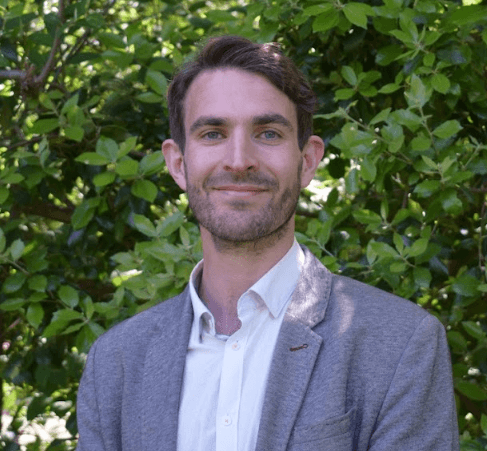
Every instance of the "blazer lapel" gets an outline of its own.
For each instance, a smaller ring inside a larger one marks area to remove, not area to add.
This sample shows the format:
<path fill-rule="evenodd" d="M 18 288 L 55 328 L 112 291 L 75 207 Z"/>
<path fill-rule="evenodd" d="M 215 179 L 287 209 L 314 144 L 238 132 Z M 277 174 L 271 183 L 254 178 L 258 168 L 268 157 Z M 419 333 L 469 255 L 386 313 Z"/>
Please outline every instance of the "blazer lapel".
<path fill-rule="evenodd" d="M 292 429 L 307 389 L 309 382 L 323 339 L 310 329 L 323 320 L 331 288 L 331 275 L 321 263 L 307 248 L 303 247 L 305 254 L 305 261 L 301 275 L 283 321 L 274 352 L 269 375 L 259 429 L 256 451 L 284 451 L 288 444 Z"/>
<path fill-rule="evenodd" d="M 163 324 L 158 324 L 159 332 L 149 345 L 146 358 L 142 390 L 143 417 L 142 450 L 147 451 L 177 451 L 178 416 L 179 404 L 187 349 L 193 316 L 188 286 L 178 297 L 173 300 L 171 307 L 164 317 L 172 320 Z"/>

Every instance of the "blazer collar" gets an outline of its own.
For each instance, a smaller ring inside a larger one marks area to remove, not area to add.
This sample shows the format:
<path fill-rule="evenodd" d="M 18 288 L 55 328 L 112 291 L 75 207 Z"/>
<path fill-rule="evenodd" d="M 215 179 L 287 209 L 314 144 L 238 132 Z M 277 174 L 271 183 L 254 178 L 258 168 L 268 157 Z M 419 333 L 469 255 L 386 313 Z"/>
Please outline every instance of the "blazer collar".
<path fill-rule="evenodd" d="M 174 298 L 164 302 L 154 309 L 154 319 L 160 331 L 151 342 L 147 350 L 142 387 L 143 399 L 145 400 L 143 412 L 143 433 L 141 437 L 141 450 L 150 451 L 161 449 L 169 451 L 176 451 L 177 447 L 178 419 L 179 404 L 182 386 L 184 368 L 193 315 L 188 286 L 182 293 Z M 158 313 L 160 309 L 165 309 L 164 315 Z"/>
<path fill-rule="evenodd" d="M 323 265 L 311 252 L 307 247 L 301 245 L 305 258 L 301 274 L 286 313 L 286 317 L 285 321 L 296 321 L 311 328 L 323 320 L 330 296 L 332 275 Z"/>
<path fill-rule="evenodd" d="M 316 360 L 322 345 L 323 338 L 311 329 L 324 319 L 330 295 L 332 275 L 306 247 L 302 246 L 305 256 L 305 261 L 301 275 L 282 324 L 274 352 L 267 384 L 257 442 L 256 451 L 286 451 L 294 424 L 306 393 Z"/>

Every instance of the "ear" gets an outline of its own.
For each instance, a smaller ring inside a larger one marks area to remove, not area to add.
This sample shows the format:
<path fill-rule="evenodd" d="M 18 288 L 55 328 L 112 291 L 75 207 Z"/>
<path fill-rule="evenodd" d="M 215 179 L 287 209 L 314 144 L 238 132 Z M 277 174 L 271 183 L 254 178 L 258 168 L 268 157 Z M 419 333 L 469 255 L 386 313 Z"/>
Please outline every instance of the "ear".
<path fill-rule="evenodd" d="M 306 188 L 314 177 L 318 166 L 324 154 L 324 141 L 319 137 L 313 134 L 308 140 L 302 152 L 303 160 L 302 170 L 301 175 L 301 188 Z"/>
<path fill-rule="evenodd" d="M 163 142 L 162 147 L 162 152 L 165 158 L 167 168 L 172 177 L 178 185 L 183 191 L 186 191 L 186 179 L 184 163 L 184 157 L 179 147 L 175 141 L 171 139 L 168 139 Z"/>

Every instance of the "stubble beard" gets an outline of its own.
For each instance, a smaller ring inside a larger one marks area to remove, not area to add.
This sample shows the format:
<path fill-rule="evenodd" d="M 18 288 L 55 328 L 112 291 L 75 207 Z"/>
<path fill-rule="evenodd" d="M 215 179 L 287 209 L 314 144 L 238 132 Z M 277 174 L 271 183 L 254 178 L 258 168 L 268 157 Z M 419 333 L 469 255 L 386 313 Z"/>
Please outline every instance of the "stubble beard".
<path fill-rule="evenodd" d="M 277 199 L 273 195 L 270 200 L 257 211 L 251 210 L 247 201 L 237 199 L 226 203 L 227 207 L 220 207 L 211 200 L 212 190 L 199 189 L 186 178 L 188 202 L 200 226 L 206 229 L 210 234 L 216 249 L 220 251 L 229 251 L 243 248 L 256 251 L 266 249 L 282 239 L 293 225 L 291 222 L 298 204 L 301 187 L 301 170 L 302 164 L 300 162 L 295 184 L 291 187 L 286 188 Z M 269 192 L 258 195 L 267 196 Z"/>

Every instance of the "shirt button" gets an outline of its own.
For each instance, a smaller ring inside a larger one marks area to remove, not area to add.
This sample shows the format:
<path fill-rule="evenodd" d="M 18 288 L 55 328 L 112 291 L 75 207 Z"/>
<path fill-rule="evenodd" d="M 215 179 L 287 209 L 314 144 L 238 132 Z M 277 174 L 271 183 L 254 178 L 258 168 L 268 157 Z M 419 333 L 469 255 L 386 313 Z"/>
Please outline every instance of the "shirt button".
<path fill-rule="evenodd" d="M 229 416 L 224 416 L 223 419 L 223 423 L 226 427 L 227 426 L 231 425 L 232 421 L 231 417 Z"/>
<path fill-rule="evenodd" d="M 232 349 L 236 351 L 240 349 L 240 346 L 238 342 L 236 342 L 232 344 Z"/>

